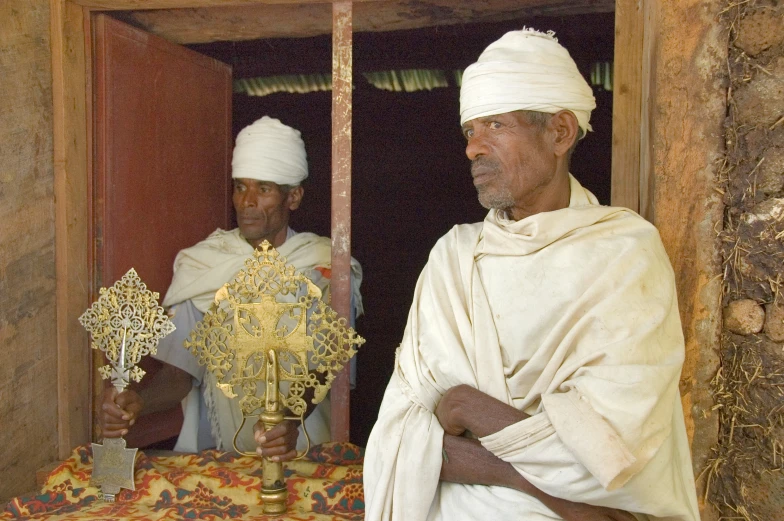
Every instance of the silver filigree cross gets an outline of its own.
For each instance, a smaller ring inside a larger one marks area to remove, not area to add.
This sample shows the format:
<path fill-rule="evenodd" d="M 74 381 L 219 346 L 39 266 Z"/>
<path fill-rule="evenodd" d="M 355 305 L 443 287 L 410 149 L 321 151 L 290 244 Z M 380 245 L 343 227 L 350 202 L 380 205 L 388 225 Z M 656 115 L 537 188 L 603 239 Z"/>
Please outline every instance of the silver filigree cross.
<path fill-rule="evenodd" d="M 122 392 L 132 380 L 139 382 L 145 373 L 138 365 L 143 356 L 156 353 L 159 340 L 174 331 L 175 327 L 157 301 L 159 294 L 148 290 L 132 267 L 113 287 L 100 289 L 100 297 L 78 320 L 91 335 L 93 349 L 101 350 L 109 363 L 99 368 L 102 379 L 110 379 L 118 393 Z M 134 465 L 137 449 L 127 449 L 125 440 L 121 438 L 105 438 L 102 444 L 92 443 L 94 460 L 91 484 L 100 487 L 106 501 L 112 502 L 121 488 L 134 490 Z"/>

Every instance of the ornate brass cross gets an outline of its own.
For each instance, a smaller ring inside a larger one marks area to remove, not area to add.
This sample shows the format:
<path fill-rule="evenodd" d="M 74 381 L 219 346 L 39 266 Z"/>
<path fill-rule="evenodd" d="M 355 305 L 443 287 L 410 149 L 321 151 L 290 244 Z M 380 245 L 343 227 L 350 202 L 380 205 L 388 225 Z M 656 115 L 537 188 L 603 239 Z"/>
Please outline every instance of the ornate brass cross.
<path fill-rule="evenodd" d="M 243 420 L 234 437 L 234 449 L 248 456 L 237 448 L 237 437 L 247 419 L 258 417 L 268 430 L 287 418 L 303 421 L 307 410 L 306 392 L 313 391 L 312 403 L 317 404 L 324 399 L 335 377 L 365 341 L 321 299 L 323 293 L 310 279 L 297 271 L 265 240 L 234 279 L 219 290 L 211 307 L 184 344 L 215 377 L 222 392 L 231 398 L 238 397 Z M 280 514 L 286 511 L 287 491 L 281 463 L 264 458 L 261 498 L 265 513 Z"/>

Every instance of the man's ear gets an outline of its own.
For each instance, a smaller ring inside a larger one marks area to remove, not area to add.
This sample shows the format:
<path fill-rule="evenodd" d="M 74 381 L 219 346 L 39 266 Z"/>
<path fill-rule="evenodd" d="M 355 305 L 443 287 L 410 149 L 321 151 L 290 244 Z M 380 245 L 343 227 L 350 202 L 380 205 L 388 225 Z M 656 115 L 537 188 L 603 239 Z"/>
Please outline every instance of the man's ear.
<path fill-rule="evenodd" d="M 562 110 L 552 115 L 550 123 L 554 132 L 554 151 L 557 156 L 566 155 L 578 138 L 579 125 L 575 115 L 570 111 L 566 110 Z"/>
<path fill-rule="evenodd" d="M 293 188 L 289 190 L 287 197 L 288 207 L 291 211 L 298 209 L 304 196 L 304 189 L 301 185 Z"/>

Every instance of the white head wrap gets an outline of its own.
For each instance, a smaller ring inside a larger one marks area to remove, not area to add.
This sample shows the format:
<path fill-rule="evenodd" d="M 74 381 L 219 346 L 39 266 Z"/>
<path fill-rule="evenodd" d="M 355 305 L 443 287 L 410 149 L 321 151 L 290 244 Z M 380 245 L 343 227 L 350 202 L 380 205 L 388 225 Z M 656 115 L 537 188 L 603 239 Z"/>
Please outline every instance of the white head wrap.
<path fill-rule="evenodd" d="M 272 182 L 281 185 L 298 185 L 309 175 L 305 147 L 299 131 L 283 124 L 277 119 L 265 116 L 239 131 L 233 152 L 232 165 L 232 178 L 247 178 Z"/>
<path fill-rule="evenodd" d="M 469 66 L 463 74 L 460 96 L 460 114 L 461 124 L 476 118 L 523 110 L 553 113 L 563 110 L 569 110 L 574 113 L 583 132 L 591 130 L 589 122 L 591 112 L 596 106 L 592 90 L 581 74 L 567 50 L 557 42 L 551 30 L 547 34 L 531 29 L 524 29 L 509 32 L 486 48 L 475 63 Z"/>

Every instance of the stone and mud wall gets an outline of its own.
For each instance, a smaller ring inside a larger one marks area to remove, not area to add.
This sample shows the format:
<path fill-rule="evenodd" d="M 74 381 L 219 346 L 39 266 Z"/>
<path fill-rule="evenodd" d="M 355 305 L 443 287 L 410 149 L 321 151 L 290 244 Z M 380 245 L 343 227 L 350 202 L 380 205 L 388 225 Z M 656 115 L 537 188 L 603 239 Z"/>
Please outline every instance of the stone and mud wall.
<path fill-rule="evenodd" d="M 720 368 L 712 383 L 715 407 L 719 414 L 719 436 L 703 474 L 708 483 L 708 499 L 719 511 L 723 519 L 768 520 L 781 519 L 784 511 L 784 342 L 784 3 L 777 1 L 753 1 L 729 1 L 723 15 L 731 28 L 727 67 L 729 82 L 724 130 L 726 150 L 719 172 L 725 208 L 721 230 L 717 229 L 723 256 L 723 326 L 720 355 Z"/>

